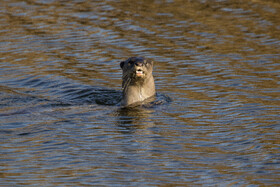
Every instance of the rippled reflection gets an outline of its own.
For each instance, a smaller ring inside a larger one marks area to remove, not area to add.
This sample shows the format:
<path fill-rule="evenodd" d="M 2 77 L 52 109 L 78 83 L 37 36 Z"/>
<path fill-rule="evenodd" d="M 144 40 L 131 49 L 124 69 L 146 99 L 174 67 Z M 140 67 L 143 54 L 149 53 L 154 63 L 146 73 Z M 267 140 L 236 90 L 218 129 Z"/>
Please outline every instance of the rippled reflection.
<path fill-rule="evenodd" d="M 156 186 L 163 185 L 194 186 L 198 185 L 215 186 L 279 186 L 279 161 L 280 65 L 280 26 L 279 19 L 280 3 L 275 0 L 252 0 L 244 1 L 222 0 L 195 0 L 117 1 L 113 0 L 99 1 L 76 0 L 72 1 L 20 0 L 5 0 L 0 3 L 0 163 L 0 185 L 5 186 L 38 185 L 43 186 L 59 186 L 63 185 L 86 186 L 121 186 Z M 154 76 L 156 80 L 157 97 L 155 102 L 140 107 L 122 108 L 118 105 L 121 98 L 121 73 L 119 62 L 131 56 L 144 56 L 155 61 Z"/>

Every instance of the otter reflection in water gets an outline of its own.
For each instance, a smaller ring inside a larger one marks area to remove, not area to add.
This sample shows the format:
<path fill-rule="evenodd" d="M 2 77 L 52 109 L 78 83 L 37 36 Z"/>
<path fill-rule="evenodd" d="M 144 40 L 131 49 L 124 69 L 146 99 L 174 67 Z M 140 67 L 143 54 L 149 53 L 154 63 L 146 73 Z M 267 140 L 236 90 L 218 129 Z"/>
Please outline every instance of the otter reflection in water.
<path fill-rule="evenodd" d="M 131 57 L 126 60 L 121 62 L 120 65 L 123 71 L 122 77 L 122 81 L 123 97 L 121 103 L 122 106 L 132 106 L 140 104 L 143 101 L 149 98 L 152 99 L 156 92 L 155 93 L 155 88 L 154 79 L 152 74 L 153 68 L 153 61 L 147 59 L 142 57 Z"/>

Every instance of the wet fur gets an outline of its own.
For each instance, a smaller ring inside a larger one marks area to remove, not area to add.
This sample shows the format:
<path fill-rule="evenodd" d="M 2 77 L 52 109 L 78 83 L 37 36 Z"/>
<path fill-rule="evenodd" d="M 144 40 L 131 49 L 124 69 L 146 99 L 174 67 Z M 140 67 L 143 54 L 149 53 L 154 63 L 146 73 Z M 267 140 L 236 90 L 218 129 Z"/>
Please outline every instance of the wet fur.
<path fill-rule="evenodd" d="M 126 106 L 134 104 L 140 103 L 145 100 L 154 96 L 155 94 L 155 88 L 154 79 L 152 74 L 153 68 L 153 62 L 142 57 L 132 57 L 122 62 L 121 61 L 120 65 L 123 71 L 122 81 L 123 97 L 121 103 L 122 106 Z M 140 69 L 140 70 L 143 70 L 143 76 L 138 76 L 136 75 L 136 71 Z"/>

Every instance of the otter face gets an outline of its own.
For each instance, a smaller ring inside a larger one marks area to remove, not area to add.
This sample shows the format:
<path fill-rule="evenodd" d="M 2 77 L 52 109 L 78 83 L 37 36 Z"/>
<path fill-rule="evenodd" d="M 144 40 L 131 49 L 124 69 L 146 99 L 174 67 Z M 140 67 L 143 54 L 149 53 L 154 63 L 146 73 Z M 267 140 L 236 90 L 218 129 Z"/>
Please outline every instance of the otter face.
<path fill-rule="evenodd" d="M 129 77 L 136 79 L 144 79 L 148 76 L 152 75 L 153 65 L 153 61 L 147 59 L 143 57 L 131 57 L 126 60 L 127 61 L 122 61 L 120 64 L 121 69 L 122 67 L 123 72 L 123 76 L 125 76 L 129 75 Z"/>

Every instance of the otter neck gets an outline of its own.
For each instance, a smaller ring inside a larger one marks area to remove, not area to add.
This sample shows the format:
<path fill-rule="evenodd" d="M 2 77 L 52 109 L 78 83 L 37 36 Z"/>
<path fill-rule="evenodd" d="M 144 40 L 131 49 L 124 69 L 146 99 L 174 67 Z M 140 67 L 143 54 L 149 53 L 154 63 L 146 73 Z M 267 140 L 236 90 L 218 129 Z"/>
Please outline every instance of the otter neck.
<path fill-rule="evenodd" d="M 142 82 L 142 83 L 137 82 L 135 83 L 131 83 L 128 85 L 123 90 L 123 99 L 122 104 L 125 105 L 129 105 L 133 103 L 144 101 L 146 99 L 155 95 L 155 88 L 153 76 L 150 77 Z"/>

